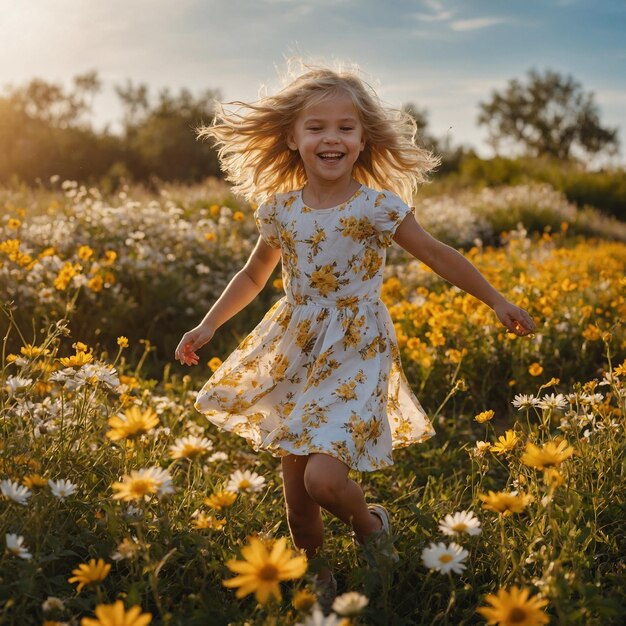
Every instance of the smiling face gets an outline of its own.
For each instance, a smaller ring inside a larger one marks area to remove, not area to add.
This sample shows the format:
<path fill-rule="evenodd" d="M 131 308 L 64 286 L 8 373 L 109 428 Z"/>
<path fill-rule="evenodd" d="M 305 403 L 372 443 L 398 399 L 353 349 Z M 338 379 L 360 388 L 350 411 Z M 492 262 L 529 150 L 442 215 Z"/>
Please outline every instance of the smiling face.
<path fill-rule="evenodd" d="M 287 143 L 290 149 L 298 151 L 303 162 L 307 177 L 310 183 L 318 182 L 323 183 L 335 182 L 340 184 L 351 180 L 353 166 L 365 145 L 363 134 L 363 128 L 351 98 L 347 93 L 337 93 L 317 103 L 307 107 L 299 114 L 287 139 Z"/>

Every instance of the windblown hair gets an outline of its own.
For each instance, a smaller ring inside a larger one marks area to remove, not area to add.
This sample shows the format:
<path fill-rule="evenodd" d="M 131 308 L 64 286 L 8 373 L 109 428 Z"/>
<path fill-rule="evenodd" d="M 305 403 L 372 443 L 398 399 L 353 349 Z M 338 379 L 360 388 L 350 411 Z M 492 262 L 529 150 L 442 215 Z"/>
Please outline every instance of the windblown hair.
<path fill-rule="evenodd" d="M 304 109 L 338 93 L 345 93 L 350 96 L 363 126 L 365 146 L 354 165 L 353 176 L 358 182 L 375 189 L 393 191 L 409 204 L 419 184 L 428 182 L 426 174 L 440 164 L 440 159 L 415 143 L 417 128 L 415 120 L 406 112 L 385 107 L 371 87 L 365 83 L 352 71 L 336 71 L 325 68 L 308 69 L 275 95 L 264 97 L 253 103 L 236 102 L 217 103 L 215 116 L 212 124 L 196 129 L 199 138 L 213 138 L 218 148 L 218 156 L 227 181 L 233 183 L 233 192 L 260 203 L 273 194 L 303 188 L 307 179 L 299 152 L 288 149 L 287 138 L 298 116 Z M 224 105 L 239 107 L 229 112 Z"/>

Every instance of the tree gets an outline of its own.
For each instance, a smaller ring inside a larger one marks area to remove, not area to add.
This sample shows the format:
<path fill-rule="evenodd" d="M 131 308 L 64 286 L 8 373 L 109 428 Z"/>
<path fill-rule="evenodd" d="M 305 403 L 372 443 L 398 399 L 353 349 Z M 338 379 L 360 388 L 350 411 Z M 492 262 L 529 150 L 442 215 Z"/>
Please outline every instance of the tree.
<path fill-rule="evenodd" d="M 536 70 L 530 70 L 528 84 L 522 84 L 516 79 L 510 80 L 504 93 L 493 92 L 490 101 L 479 104 L 478 124 L 488 126 L 489 142 L 497 152 L 502 142 L 508 141 L 523 148 L 528 156 L 552 156 L 565 160 L 572 158 L 577 150 L 592 156 L 606 150 L 611 155 L 618 153 L 618 128 L 605 128 L 601 126 L 598 112 L 593 93 L 584 93 L 580 83 L 570 76 L 565 77 L 548 69 L 542 77 Z"/>

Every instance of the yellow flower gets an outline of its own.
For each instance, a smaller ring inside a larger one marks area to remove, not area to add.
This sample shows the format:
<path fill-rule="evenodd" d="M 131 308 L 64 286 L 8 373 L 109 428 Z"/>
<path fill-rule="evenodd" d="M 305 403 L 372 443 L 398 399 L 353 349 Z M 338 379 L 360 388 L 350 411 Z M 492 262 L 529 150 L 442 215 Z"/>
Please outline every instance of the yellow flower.
<path fill-rule="evenodd" d="M 531 376 L 539 376 L 543 372 L 543 368 L 539 363 L 535 362 L 529 366 L 528 371 Z"/>
<path fill-rule="evenodd" d="M 535 444 L 528 442 L 524 453 L 521 458 L 521 462 L 526 465 L 540 469 L 544 469 L 548 467 L 555 467 L 559 465 L 574 453 L 574 449 L 563 439 L 558 441 L 548 441 L 540 448 Z"/>
<path fill-rule="evenodd" d="M 106 577 L 111 569 L 111 565 L 105 562 L 103 559 L 99 558 L 98 560 L 92 559 L 86 564 L 84 563 L 79 565 L 76 569 L 72 570 L 73 577 L 69 578 L 67 582 L 74 583 L 78 583 L 77 592 L 81 591 L 83 587 L 89 584 L 103 581 Z"/>
<path fill-rule="evenodd" d="M 25 356 L 29 358 L 36 358 L 42 356 L 46 356 L 50 354 L 50 350 L 38 347 L 30 344 L 26 344 L 26 345 L 20 348 L 20 353 Z"/>
<path fill-rule="evenodd" d="M 562 485 L 564 481 L 564 477 L 555 467 L 549 467 L 544 470 L 543 479 L 544 483 L 549 487 L 553 489 L 558 487 Z"/>
<path fill-rule="evenodd" d="M 141 613 L 141 609 L 138 605 L 133 606 L 126 612 L 122 601 L 118 600 L 113 604 L 108 605 L 102 604 L 97 605 L 95 609 L 95 614 L 97 619 L 89 618 L 82 618 L 81 622 L 81 626 L 147 626 L 152 620 L 152 613 Z"/>
<path fill-rule="evenodd" d="M 227 523 L 225 519 L 217 519 L 212 516 L 208 516 L 204 514 L 199 514 L 197 518 L 192 521 L 192 527 L 199 530 L 206 529 L 217 530 L 221 530 Z"/>
<path fill-rule="evenodd" d="M 213 494 L 205 499 L 204 502 L 206 505 L 217 510 L 231 506 L 235 501 L 237 497 L 236 493 L 228 491 L 218 491 Z"/>
<path fill-rule="evenodd" d="M 256 537 L 250 537 L 248 545 L 242 547 L 241 552 L 244 560 L 229 559 L 225 565 L 233 572 L 239 575 L 227 580 L 223 581 L 223 585 L 230 588 L 237 588 L 236 597 L 242 598 L 249 594 L 254 592 L 257 600 L 260 604 L 265 604 L 273 597 L 280 602 L 282 597 L 279 585 L 280 581 L 300 578 L 307 571 L 307 557 L 303 555 L 296 556 L 287 546 L 287 539 L 284 537 L 272 542 L 265 542 Z"/>
<path fill-rule="evenodd" d="M 245 218 L 245 216 L 243 212 L 239 211 L 235 211 L 232 217 L 234 221 L 243 221 Z"/>
<path fill-rule="evenodd" d="M 504 436 L 499 436 L 497 442 L 491 446 L 491 451 L 498 454 L 502 454 L 513 449 L 515 447 L 519 440 L 517 436 L 513 430 L 507 430 Z"/>
<path fill-rule="evenodd" d="M 80 264 L 74 264 L 70 262 L 65 262 L 63 266 L 54 280 L 53 284 L 56 289 L 61 291 L 66 289 L 72 278 L 78 274 L 82 268 Z"/>
<path fill-rule="evenodd" d="M 454 391 L 466 391 L 468 388 L 468 386 L 464 379 L 458 379 L 455 383 L 454 387 Z"/>
<path fill-rule="evenodd" d="M 158 417 L 153 409 L 149 407 L 143 412 L 140 407 L 133 406 L 125 411 L 125 417 L 115 416 L 109 418 L 108 424 L 113 428 L 105 434 L 113 441 L 117 441 L 127 438 L 132 438 L 147 432 L 159 423 Z"/>
<path fill-rule="evenodd" d="M 276 278 L 272 283 L 272 285 L 275 289 L 279 291 L 283 290 L 283 283 L 282 278 Z"/>
<path fill-rule="evenodd" d="M 488 625 L 500 624 L 502 626 L 539 626 L 549 623 L 549 618 L 541 609 L 548 604 L 547 600 L 535 596 L 530 598 L 528 589 L 512 586 L 510 592 L 501 588 L 496 595 L 488 594 L 484 600 L 492 606 L 481 607 L 476 610 L 487 620 Z"/>
<path fill-rule="evenodd" d="M 93 359 L 93 355 L 90 353 L 82 351 L 77 351 L 76 354 L 69 357 L 63 357 L 58 360 L 66 367 L 79 366 L 79 367 L 91 362 Z"/>
<path fill-rule="evenodd" d="M 486 410 L 476 415 L 474 419 L 479 423 L 484 423 L 492 419 L 494 415 L 494 411 L 492 410 Z"/>
<path fill-rule="evenodd" d="M 102 261 L 104 265 L 112 265 L 115 261 L 117 258 L 117 254 L 115 251 L 111 250 L 107 250 L 106 252 L 105 250 L 105 255 L 103 261 Z"/>
<path fill-rule="evenodd" d="M 38 474 L 31 474 L 24 477 L 22 481 L 23 485 L 32 490 L 44 488 L 48 485 L 48 480 L 42 477 Z"/>
<path fill-rule="evenodd" d="M 552 377 L 548 382 L 543 384 L 539 389 L 540 390 L 556 385 L 560 383 L 560 379 L 558 378 Z"/>
<path fill-rule="evenodd" d="M 308 612 L 313 606 L 317 600 L 317 596 L 313 593 L 307 589 L 302 589 L 296 591 L 293 596 L 292 600 L 292 604 L 295 609 L 302 612 Z"/>
<path fill-rule="evenodd" d="M 489 490 L 488 494 L 479 494 L 479 498 L 483 501 L 483 509 L 490 510 L 500 513 L 504 516 L 510 515 L 512 513 L 520 513 L 533 499 L 532 495 L 528 494 L 518 494 L 502 492 L 494 492 Z"/>
<path fill-rule="evenodd" d="M 592 324 L 588 324 L 585 330 L 582 332 L 582 336 L 586 339 L 590 341 L 595 341 L 600 339 L 601 337 L 600 329 L 596 325 Z"/>
<path fill-rule="evenodd" d="M 613 370 L 613 374 L 617 377 L 626 375 L 626 361 L 625 359 L 622 363 Z"/>
<path fill-rule="evenodd" d="M 128 338 L 124 336 L 119 336 L 117 339 L 117 344 L 122 348 L 127 348 L 129 344 Z"/>
<path fill-rule="evenodd" d="M 221 366 L 222 362 L 222 360 L 218 357 L 214 357 L 209 360 L 208 365 L 212 372 L 214 372 Z"/>
<path fill-rule="evenodd" d="M 207 231 L 204 236 L 206 241 L 207 241 L 211 242 L 216 240 L 216 238 L 217 238 L 215 233 L 211 231 Z"/>
<path fill-rule="evenodd" d="M 93 255 L 93 250 L 90 246 L 86 245 L 81 245 L 77 251 L 77 255 L 80 259 L 85 261 L 90 259 Z"/>
<path fill-rule="evenodd" d="M 10 229 L 17 229 L 21 225 L 21 221 L 17 219 L 13 218 L 10 218 L 7 223 L 7 227 Z"/>
<path fill-rule="evenodd" d="M 95 293 L 99 293 L 103 288 L 104 284 L 104 280 L 101 275 L 98 274 L 92 278 L 87 282 L 87 287 Z"/>
<path fill-rule="evenodd" d="M 219 205 L 215 204 L 209 207 L 210 214 L 214 217 L 215 217 L 220 214 L 220 212 L 221 210 Z"/>

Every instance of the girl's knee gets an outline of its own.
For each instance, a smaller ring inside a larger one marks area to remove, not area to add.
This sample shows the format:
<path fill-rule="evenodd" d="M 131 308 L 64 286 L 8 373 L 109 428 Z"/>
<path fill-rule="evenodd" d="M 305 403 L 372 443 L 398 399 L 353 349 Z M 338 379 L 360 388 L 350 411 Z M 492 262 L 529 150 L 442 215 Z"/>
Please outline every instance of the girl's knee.
<path fill-rule="evenodd" d="M 335 475 L 329 475 L 324 472 L 308 471 L 308 467 L 304 477 L 304 482 L 307 492 L 311 499 L 321 506 L 326 508 L 339 500 L 344 489 L 347 478 Z"/>

